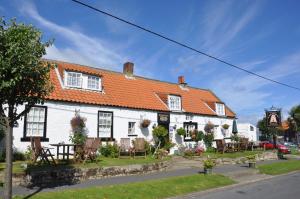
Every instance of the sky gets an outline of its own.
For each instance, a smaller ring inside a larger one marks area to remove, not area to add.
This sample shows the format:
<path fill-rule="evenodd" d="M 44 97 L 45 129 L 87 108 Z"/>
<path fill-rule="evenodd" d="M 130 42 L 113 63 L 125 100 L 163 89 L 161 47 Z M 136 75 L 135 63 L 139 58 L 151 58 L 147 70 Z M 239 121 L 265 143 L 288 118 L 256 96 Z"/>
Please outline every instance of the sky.
<path fill-rule="evenodd" d="M 183 75 L 188 85 L 211 90 L 236 113 L 240 122 L 250 122 L 254 124 L 264 115 L 264 110 L 273 106 L 281 108 L 285 118 L 291 107 L 300 104 L 300 92 L 253 76 L 186 49 L 116 20 L 95 12 L 79 5 L 69 0 L 0 0 L 0 16 L 4 16 L 6 20 L 15 17 L 20 22 L 34 25 L 43 32 L 43 41 L 54 39 L 53 45 L 47 49 L 47 54 L 44 58 L 67 61 L 122 72 L 123 63 L 130 61 L 135 64 L 135 74 L 147 77 L 176 83 L 178 76 Z M 136 0 L 105 0 L 101 1 L 81 0 L 84 2 L 193 47 L 263 76 L 295 86 L 300 88 L 300 1 L 262 0 L 211 0 L 207 1 L 161 0 L 146 1 Z"/>

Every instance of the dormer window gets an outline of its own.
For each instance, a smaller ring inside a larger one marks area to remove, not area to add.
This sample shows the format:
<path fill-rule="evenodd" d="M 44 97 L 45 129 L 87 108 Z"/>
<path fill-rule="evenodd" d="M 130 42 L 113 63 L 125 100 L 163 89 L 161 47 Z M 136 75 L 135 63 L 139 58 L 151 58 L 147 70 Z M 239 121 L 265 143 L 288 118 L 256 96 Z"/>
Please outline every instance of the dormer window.
<path fill-rule="evenodd" d="M 81 88 L 82 86 L 82 75 L 81 73 L 71 72 L 66 72 L 66 86 L 71 87 Z"/>
<path fill-rule="evenodd" d="M 88 76 L 88 81 L 87 88 L 89 89 L 96 90 L 100 90 L 100 78 L 95 76 Z"/>
<path fill-rule="evenodd" d="M 97 76 L 91 75 L 86 74 L 77 72 L 65 71 L 65 80 L 64 78 L 65 86 L 68 87 L 75 88 L 79 88 L 91 90 L 101 91 L 102 88 L 101 83 L 101 78 Z"/>
<path fill-rule="evenodd" d="M 225 114 L 225 108 L 224 104 L 220 103 L 216 103 L 216 111 L 217 115 L 224 116 Z"/>
<path fill-rule="evenodd" d="M 170 95 L 168 97 L 168 105 L 170 110 L 177 111 L 181 111 L 181 98 L 180 96 Z"/>

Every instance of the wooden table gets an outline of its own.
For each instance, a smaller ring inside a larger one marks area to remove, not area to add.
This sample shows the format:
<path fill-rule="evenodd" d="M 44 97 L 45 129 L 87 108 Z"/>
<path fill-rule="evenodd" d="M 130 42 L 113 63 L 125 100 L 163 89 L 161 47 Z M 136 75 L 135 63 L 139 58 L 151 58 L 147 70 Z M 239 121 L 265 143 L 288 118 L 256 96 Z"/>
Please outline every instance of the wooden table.
<path fill-rule="evenodd" d="M 74 144 L 68 144 L 60 143 L 58 144 L 51 144 L 49 145 L 53 146 L 57 148 L 57 159 L 59 159 L 59 155 L 62 155 L 63 156 L 63 160 L 67 159 L 68 160 L 69 160 L 69 156 L 72 155 L 74 156 L 75 155 L 76 147 L 80 146 L 82 145 Z M 70 153 L 70 147 L 74 147 L 73 152 L 74 153 Z M 63 151 L 61 153 L 60 151 L 60 147 L 62 147 Z"/>

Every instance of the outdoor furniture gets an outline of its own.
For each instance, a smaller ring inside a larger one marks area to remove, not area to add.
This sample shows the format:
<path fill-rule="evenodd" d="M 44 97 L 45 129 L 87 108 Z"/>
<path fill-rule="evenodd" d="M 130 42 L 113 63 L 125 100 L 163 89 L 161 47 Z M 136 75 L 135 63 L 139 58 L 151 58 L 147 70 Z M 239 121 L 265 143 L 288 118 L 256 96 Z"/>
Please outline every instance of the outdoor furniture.
<path fill-rule="evenodd" d="M 223 152 L 227 151 L 227 149 L 226 144 L 224 139 L 217 139 L 215 140 L 216 144 L 216 152 L 218 152 L 225 153 Z"/>
<path fill-rule="evenodd" d="M 71 144 L 59 143 L 57 144 L 51 144 L 49 145 L 53 146 L 57 148 L 57 159 L 59 159 L 59 155 L 62 155 L 64 161 L 65 159 L 69 160 L 70 157 L 68 156 L 73 155 L 74 157 L 76 149 L 82 145 L 75 144 Z M 74 147 L 74 153 L 71 153 L 70 151 L 70 147 Z M 60 151 L 60 147 L 61 148 L 63 149 L 61 153 Z"/>
<path fill-rule="evenodd" d="M 100 147 L 101 143 L 101 139 L 99 138 L 87 138 L 87 139 L 84 146 L 84 162 L 88 159 L 92 160 L 90 161 L 96 160 L 96 158 L 97 152 Z"/>
<path fill-rule="evenodd" d="M 144 138 L 136 138 L 134 142 L 133 156 L 135 159 L 136 154 L 139 153 L 144 154 L 144 158 L 146 158 L 146 149 L 145 142 Z"/>
<path fill-rule="evenodd" d="M 121 138 L 120 140 L 119 153 L 119 157 L 118 155 L 119 159 L 122 154 L 128 154 L 130 158 L 132 154 L 132 149 L 130 145 L 130 138 Z"/>
<path fill-rule="evenodd" d="M 248 147 L 249 139 L 247 138 L 240 138 L 239 150 L 244 151 L 248 149 Z"/>
<path fill-rule="evenodd" d="M 56 165 L 56 163 L 54 159 L 52 154 L 51 153 L 50 148 L 44 147 L 42 147 L 40 137 L 32 137 L 31 140 L 31 145 L 33 153 L 33 157 L 32 158 L 34 164 L 40 156 L 41 160 L 42 161 L 49 164 L 50 165 L 51 163 L 48 157 L 50 157 L 52 161 L 53 164 Z"/>

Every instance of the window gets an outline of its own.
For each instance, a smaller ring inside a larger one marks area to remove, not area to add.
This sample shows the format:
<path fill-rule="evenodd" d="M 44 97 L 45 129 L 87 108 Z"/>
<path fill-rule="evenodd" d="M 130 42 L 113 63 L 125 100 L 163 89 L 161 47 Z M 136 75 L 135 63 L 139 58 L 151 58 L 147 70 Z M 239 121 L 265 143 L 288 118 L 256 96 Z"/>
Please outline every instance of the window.
<path fill-rule="evenodd" d="M 216 111 L 217 115 L 225 115 L 225 108 L 224 104 L 218 103 L 216 103 Z"/>
<path fill-rule="evenodd" d="M 192 121 L 193 119 L 193 115 L 186 115 L 186 120 L 188 121 Z"/>
<path fill-rule="evenodd" d="M 99 90 L 100 90 L 100 78 L 95 76 L 88 76 L 88 80 L 87 87 L 88 89 Z"/>
<path fill-rule="evenodd" d="M 184 122 L 184 126 L 185 132 L 186 132 L 184 137 L 184 141 L 192 141 L 191 134 L 196 128 L 197 131 L 197 128 L 198 124 L 193 122 Z"/>
<path fill-rule="evenodd" d="M 66 72 L 66 86 L 73 87 L 81 88 L 82 86 L 82 75 L 81 73 L 71 72 Z"/>
<path fill-rule="evenodd" d="M 129 122 L 128 125 L 128 135 L 135 135 L 135 122 Z"/>
<path fill-rule="evenodd" d="M 98 137 L 103 138 L 113 138 L 113 113 L 111 112 L 107 112 L 99 111 L 98 114 Z"/>
<path fill-rule="evenodd" d="M 179 111 L 181 110 L 181 97 L 179 96 L 170 95 L 168 100 L 169 108 L 170 110 L 174 110 Z"/>
<path fill-rule="evenodd" d="M 254 131 L 254 127 L 252 126 L 250 126 L 250 131 Z"/>
<path fill-rule="evenodd" d="M 35 106 L 30 109 L 30 111 L 25 115 L 24 124 L 24 129 L 23 138 L 21 138 L 21 141 L 30 141 L 30 137 L 39 137 L 43 138 L 40 140 L 44 141 L 48 141 L 48 139 L 46 137 L 46 125 L 47 111 L 47 107 L 45 106 Z"/>

